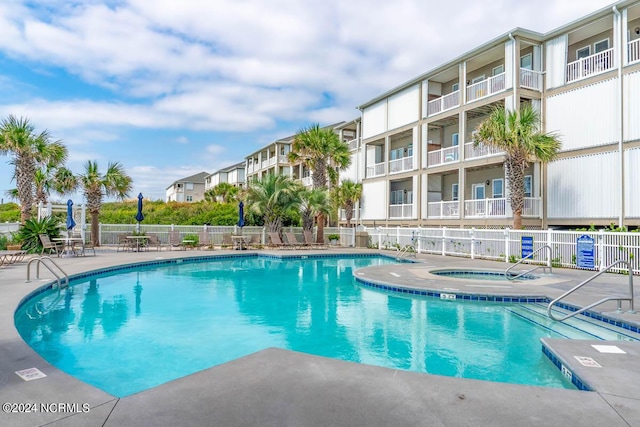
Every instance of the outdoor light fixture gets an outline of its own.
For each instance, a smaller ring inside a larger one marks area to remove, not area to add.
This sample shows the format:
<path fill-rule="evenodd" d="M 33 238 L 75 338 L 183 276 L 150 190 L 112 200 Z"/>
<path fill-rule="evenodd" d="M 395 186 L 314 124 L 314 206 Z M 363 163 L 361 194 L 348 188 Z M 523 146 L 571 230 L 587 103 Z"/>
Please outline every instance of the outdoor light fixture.
<path fill-rule="evenodd" d="M 635 29 L 634 27 L 634 31 L 636 35 L 640 35 L 640 27 L 636 27 Z"/>
<path fill-rule="evenodd" d="M 486 183 L 487 186 L 490 185 L 490 180 L 487 180 Z"/>

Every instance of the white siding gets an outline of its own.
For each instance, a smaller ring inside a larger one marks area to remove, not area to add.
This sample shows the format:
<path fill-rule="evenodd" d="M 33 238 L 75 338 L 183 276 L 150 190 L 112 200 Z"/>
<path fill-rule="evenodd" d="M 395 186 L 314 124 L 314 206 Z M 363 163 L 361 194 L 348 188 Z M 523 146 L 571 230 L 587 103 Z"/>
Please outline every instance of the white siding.
<path fill-rule="evenodd" d="M 547 71 L 545 80 L 547 89 L 561 86 L 565 84 L 565 77 L 567 61 L 567 49 L 568 37 L 566 34 L 546 42 L 546 71 Z"/>
<path fill-rule="evenodd" d="M 362 126 L 363 138 L 368 138 L 382 133 L 387 130 L 386 122 L 387 114 L 387 102 L 386 99 L 364 109 L 362 120 Z"/>
<path fill-rule="evenodd" d="M 415 85 L 389 97 L 388 100 L 388 129 L 391 130 L 416 121 L 419 119 L 419 86 Z"/>
<path fill-rule="evenodd" d="M 615 152 L 608 152 L 599 154 L 563 159 L 548 163 L 548 203 L 548 218 L 614 218 L 619 216 L 620 196 L 620 177 L 618 164 L 620 156 Z"/>
<path fill-rule="evenodd" d="M 625 216 L 632 218 L 640 218 L 640 197 L 638 197 L 638 190 L 640 187 L 640 168 L 636 166 L 640 164 L 640 148 L 634 148 L 636 149 L 625 150 Z"/>
<path fill-rule="evenodd" d="M 362 220 L 379 220 L 386 219 L 387 205 L 386 199 L 387 187 L 387 181 L 379 181 L 375 182 L 363 182 L 363 195 L 361 204 L 363 205 L 362 214 Z"/>
<path fill-rule="evenodd" d="M 358 161 L 357 157 L 358 155 L 358 151 L 353 151 L 350 156 L 351 161 L 349 167 L 339 173 L 339 181 L 341 182 L 345 180 L 350 180 L 354 182 L 359 182 L 357 174 Z"/>
<path fill-rule="evenodd" d="M 624 119 L 624 141 L 630 141 L 640 139 L 640 72 L 636 72 L 624 76 L 624 90 L 625 94 L 624 99 Z"/>
<path fill-rule="evenodd" d="M 618 97 L 616 79 L 606 81 L 569 91 L 547 98 L 546 105 L 546 131 L 559 133 L 561 139 L 563 151 L 607 144 L 617 142 L 617 132 L 618 127 L 616 117 Z"/>

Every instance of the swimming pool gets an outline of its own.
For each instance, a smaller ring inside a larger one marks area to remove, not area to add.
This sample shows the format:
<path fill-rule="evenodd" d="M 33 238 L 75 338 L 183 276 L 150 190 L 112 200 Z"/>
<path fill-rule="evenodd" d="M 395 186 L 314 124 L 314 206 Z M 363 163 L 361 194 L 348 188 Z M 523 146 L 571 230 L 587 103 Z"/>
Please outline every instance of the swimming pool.
<path fill-rule="evenodd" d="M 470 270 L 448 269 L 438 269 L 436 270 L 431 270 L 430 273 L 440 276 L 458 279 L 484 280 L 493 281 L 509 281 L 510 277 L 515 277 L 521 273 L 510 273 L 509 278 L 504 271 L 484 270 Z M 525 274 L 518 277 L 518 281 L 527 280 L 535 280 L 537 277 L 530 274 Z"/>
<path fill-rule="evenodd" d="M 370 257 L 289 259 L 263 256 L 246 256 L 195 261 L 173 262 L 90 275 L 73 281 L 57 301 L 55 289 L 41 293 L 22 304 L 15 314 L 16 327 L 25 341 L 54 366 L 111 394 L 122 397 L 269 347 L 277 347 L 339 359 L 419 372 L 552 387 L 573 388 L 542 353 L 539 338 L 559 336 L 515 316 L 498 303 L 460 303 L 379 292 L 355 285 L 352 273 L 356 268 L 397 262 L 385 257 Z"/>

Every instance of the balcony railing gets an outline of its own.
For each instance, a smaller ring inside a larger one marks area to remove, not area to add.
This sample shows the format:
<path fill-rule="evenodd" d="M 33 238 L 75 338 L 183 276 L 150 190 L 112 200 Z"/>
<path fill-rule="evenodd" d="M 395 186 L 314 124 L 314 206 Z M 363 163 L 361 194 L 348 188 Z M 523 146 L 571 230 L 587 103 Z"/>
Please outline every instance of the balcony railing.
<path fill-rule="evenodd" d="M 349 147 L 350 152 L 351 151 L 356 149 L 358 145 L 358 139 L 354 139 L 352 140 L 351 140 L 347 143 Z"/>
<path fill-rule="evenodd" d="M 304 187 L 309 187 L 313 185 L 312 177 L 311 176 L 307 176 L 300 179 L 300 181 Z"/>
<path fill-rule="evenodd" d="M 640 39 L 635 39 L 637 40 L 630 41 L 628 44 L 628 60 L 629 64 L 634 63 L 640 61 Z"/>
<path fill-rule="evenodd" d="M 342 220 L 346 221 L 346 214 L 347 210 L 343 209 L 341 209 L 339 210 L 340 216 L 340 220 Z M 355 206 L 352 210 L 351 220 L 354 221 L 352 220 L 356 219 L 356 209 Z"/>
<path fill-rule="evenodd" d="M 503 151 L 498 149 L 494 147 L 490 147 L 483 144 L 476 145 L 475 147 L 473 142 L 465 143 L 465 159 L 467 160 L 475 158 L 486 157 L 498 155 L 503 154 Z"/>
<path fill-rule="evenodd" d="M 403 172 L 408 171 L 413 169 L 413 156 L 408 156 L 410 157 L 406 157 L 399 159 L 389 161 L 389 172 L 390 174 Z"/>
<path fill-rule="evenodd" d="M 390 204 L 389 207 L 389 219 L 409 218 L 413 218 L 413 204 Z"/>
<path fill-rule="evenodd" d="M 458 156 L 459 146 L 452 146 L 445 148 L 441 149 L 432 151 L 427 153 L 427 166 L 431 167 L 446 163 L 454 162 L 458 161 Z"/>
<path fill-rule="evenodd" d="M 369 178 L 384 175 L 386 172 L 386 164 L 387 163 L 383 162 L 382 163 L 378 163 L 371 166 L 367 166 L 366 171 L 366 177 Z"/>
<path fill-rule="evenodd" d="M 489 96 L 502 91 L 506 89 L 505 78 L 505 73 L 501 73 L 467 87 L 466 91 L 467 97 L 466 96 L 467 102 L 472 102 Z"/>
<path fill-rule="evenodd" d="M 465 217 L 469 218 L 476 217 L 512 217 L 511 207 L 507 202 L 506 198 L 488 198 L 486 199 L 465 200 Z M 525 198 L 524 202 L 523 217 L 528 217 L 541 218 L 541 198 Z"/>
<path fill-rule="evenodd" d="M 275 156 L 268 159 L 268 165 L 271 166 L 276 164 L 276 160 L 277 158 Z"/>
<path fill-rule="evenodd" d="M 459 218 L 459 201 L 441 201 L 439 202 L 429 202 L 427 208 L 427 214 L 428 218 Z"/>
<path fill-rule="evenodd" d="M 261 165 L 261 169 L 264 169 L 268 167 L 268 160 L 262 160 L 260 164 Z"/>
<path fill-rule="evenodd" d="M 542 80 L 542 73 L 532 70 L 520 69 L 520 86 L 524 88 L 541 92 L 543 87 Z"/>
<path fill-rule="evenodd" d="M 430 116 L 456 107 L 460 105 L 460 94 L 459 90 L 428 102 L 427 112 L 428 116 Z"/>
<path fill-rule="evenodd" d="M 289 163 L 288 160 L 288 155 L 284 154 L 286 155 L 279 155 L 278 158 L 278 163 L 282 164 L 286 164 Z"/>
<path fill-rule="evenodd" d="M 578 80 L 610 70 L 614 67 L 613 55 L 614 49 L 609 49 L 584 58 L 582 58 L 567 65 L 567 82 L 570 82 Z"/>

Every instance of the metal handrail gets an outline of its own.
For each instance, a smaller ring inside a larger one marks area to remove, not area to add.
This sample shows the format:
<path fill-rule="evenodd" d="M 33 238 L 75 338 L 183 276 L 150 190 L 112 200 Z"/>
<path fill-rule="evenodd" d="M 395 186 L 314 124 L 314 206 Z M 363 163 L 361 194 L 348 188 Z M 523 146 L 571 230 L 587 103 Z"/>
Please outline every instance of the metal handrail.
<path fill-rule="evenodd" d="M 413 257 L 415 257 L 417 252 L 415 246 L 408 244 L 407 244 L 402 247 L 403 248 L 397 249 L 397 254 L 395 259 L 400 260 L 404 258 L 409 254 L 413 254 Z"/>
<path fill-rule="evenodd" d="M 628 300 L 630 303 L 630 309 L 627 313 L 635 313 L 634 306 L 633 274 L 630 262 L 623 260 L 618 260 L 606 267 L 606 268 L 582 282 L 570 290 L 566 292 L 559 297 L 550 302 L 546 312 L 551 319 L 558 321 L 562 321 L 579 314 L 596 306 L 608 301 L 618 300 L 617 309 L 618 314 L 622 312 L 621 301 Z M 614 297 L 608 297 L 600 300 L 592 304 L 560 318 L 555 317 L 551 312 L 552 308 L 556 303 L 609 270 L 618 264 L 623 264 L 627 267 L 629 279 L 629 291 L 630 295 L 628 298 Z"/>
<path fill-rule="evenodd" d="M 549 252 L 549 259 L 551 259 L 552 253 L 552 248 L 548 245 L 544 245 L 523 258 L 505 270 L 505 277 L 509 280 L 516 280 L 516 279 L 532 272 L 538 269 L 542 268 L 544 273 L 548 268 L 550 273 L 552 273 L 552 266 L 536 266 L 531 269 L 514 276 L 513 277 L 509 275 L 509 271 L 518 265 L 524 262 L 526 259 L 531 258 L 538 252 L 546 248 Z"/>
<path fill-rule="evenodd" d="M 66 282 L 66 287 L 70 286 L 69 285 L 69 278 L 67 274 L 54 260 L 47 256 L 44 256 L 30 259 L 27 266 L 27 278 L 26 283 L 30 282 L 30 268 L 32 263 L 36 261 L 36 279 L 39 279 L 40 275 L 40 264 L 44 265 L 56 278 L 58 287 L 59 290 L 62 284 L 61 281 L 61 277 L 44 261 L 48 261 L 56 267 L 58 271 L 62 273 Z"/>

